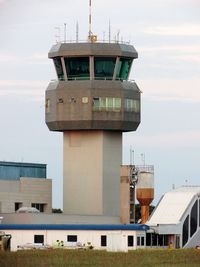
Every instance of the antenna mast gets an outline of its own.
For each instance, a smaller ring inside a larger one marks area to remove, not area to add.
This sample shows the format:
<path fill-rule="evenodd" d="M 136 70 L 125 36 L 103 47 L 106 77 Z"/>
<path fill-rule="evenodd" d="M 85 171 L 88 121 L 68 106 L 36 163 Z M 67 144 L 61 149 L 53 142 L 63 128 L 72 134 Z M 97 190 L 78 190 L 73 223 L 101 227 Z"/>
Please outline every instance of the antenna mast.
<path fill-rule="evenodd" d="M 91 7 L 92 3 L 91 4 L 92 0 L 89 0 L 89 28 L 88 41 L 92 43 L 95 43 L 97 40 L 97 35 L 93 35 L 92 30 L 92 17 L 91 13 L 92 9 Z"/>
<path fill-rule="evenodd" d="M 78 44 L 79 40 L 79 25 L 77 20 L 76 27 L 76 41 Z"/>
<path fill-rule="evenodd" d="M 92 31 L 92 24 L 91 26 L 92 22 L 91 8 L 91 3 L 92 5 L 91 0 L 89 0 L 89 38 L 91 41 Z"/>

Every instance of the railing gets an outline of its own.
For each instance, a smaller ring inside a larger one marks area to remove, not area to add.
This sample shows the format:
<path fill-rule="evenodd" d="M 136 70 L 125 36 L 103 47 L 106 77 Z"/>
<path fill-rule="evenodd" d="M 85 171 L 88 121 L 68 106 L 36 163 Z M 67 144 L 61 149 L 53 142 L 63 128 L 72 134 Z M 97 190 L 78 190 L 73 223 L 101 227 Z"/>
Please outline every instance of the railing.
<path fill-rule="evenodd" d="M 93 81 L 94 80 L 114 81 L 128 82 L 135 83 L 135 80 L 131 79 L 125 80 L 118 78 L 117 78 L 113 80 L 113 77 L 94 77 Z M 71 77 L 73 78 L 69 78 L 66 80 L 62 78 L 58 79 L 52 79 L 51 81 L 75 81 L 90 80 L 90 77 Z"/>
<path fill-rule="evenodd" d="M 130 45 L 130 41 L 126 42 L 122 40 L 109 40 L 102 39 L 98 40 L 94 41 L 96 42 L 92 42 L 88 40 L 68 40 L 56 41 L 56 44 L 63 43 L 68 43 L 66 44 L 73 43 L 106 43 L 117 44 L 121 44 Z"/>
<path fill-rule="evenodd" d="M 138 169 L 140 171 L 150 172 L 154 173 L 154 166 L 152 165 L 137 165 L 135 166 L 137 170 Z"/>

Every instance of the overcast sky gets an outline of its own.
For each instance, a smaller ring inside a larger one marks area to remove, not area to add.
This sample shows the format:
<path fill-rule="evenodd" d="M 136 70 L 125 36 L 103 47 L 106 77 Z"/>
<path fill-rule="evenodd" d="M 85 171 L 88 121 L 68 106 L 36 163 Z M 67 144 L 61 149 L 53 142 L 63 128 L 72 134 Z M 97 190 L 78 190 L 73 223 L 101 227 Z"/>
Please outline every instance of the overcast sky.
<path fill-rule="evenodd" d="M 108 39 L 108 30 L 109 20 L 111 21 L 112 39 L 114 39 L 118 31 L 120 31 L 120 40 L 130 41 L 139 53 L 139 58 L 134 61 L 130 78 L 135 80 L 142 91 L 142 119 L 141 124 L 136 132 L 126 133 L 123 138 L 123 163 L 129 163 L 129 152 L 131 145 L 134 152 L 135 164 L 144 164 L 141 154 L 145 154 L 145 163 L 155 165 L 155 185 L 156 193 L 155 204 L 163 193 L 171 189 L 173 184 L 177 187 L 185 184 L 192 185 L 200 184 L 200 0 L 125 0 L 121 1 L 111 0 L 93 0 L 92 32 L 98 35 L 98 39 Z M 79 40 L 85 40 L 88 32 L 88 0 L 0 0 L 0 126 L 0 160 L 48 163 L 48 177 L 53 179 L 53 207 L 62 207 L 62 133 L 49 132 L 45 124 L 44 117 L 44 94 L 50 80 L 56 78 L 53 63 L 47 57 L 48 52 L 59 34 L 57 27 L 60 27 L 60 38 L 63 39 L 63 24 L 67 23 L 67 40 L 74 40 L 76 35 L 76 22 L 79 22 Z"/>

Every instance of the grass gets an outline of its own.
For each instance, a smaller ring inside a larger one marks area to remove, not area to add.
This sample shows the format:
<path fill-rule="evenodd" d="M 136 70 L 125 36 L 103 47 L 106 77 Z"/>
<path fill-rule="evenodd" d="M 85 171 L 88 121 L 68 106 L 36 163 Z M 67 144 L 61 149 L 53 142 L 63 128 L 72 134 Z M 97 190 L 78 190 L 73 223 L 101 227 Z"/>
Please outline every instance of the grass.
<path fill-rule="evenodd" d="M 113 253 L 102 251 L 98 251 L 64 250 L 58 249 L 56 250 L 42 250 L 10 252 L 11 253 L 0 252 L 0 267 L 64 267 L 85 266 L 100 267 L 98 266 L 107 267 L 123 267 L 127 266 L 146 267 L 193 267 L 200 267 L 200 250 L 195 249 L 163 250 L 155 250 L 151 249 L 131 251 L 127 253 Z"/>

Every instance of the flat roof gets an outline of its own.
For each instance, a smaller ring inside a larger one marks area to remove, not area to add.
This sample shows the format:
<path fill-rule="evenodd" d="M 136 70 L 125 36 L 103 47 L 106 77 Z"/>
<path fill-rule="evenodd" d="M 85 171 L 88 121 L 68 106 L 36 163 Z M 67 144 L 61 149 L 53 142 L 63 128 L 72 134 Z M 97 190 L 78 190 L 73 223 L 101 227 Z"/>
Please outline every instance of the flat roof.
<path fill-rule="evenodd" d="M 149 228 L 149 226 L 142 224 L 116 224 L 118 225 L 112 224 L 85 224 L 0 224 L 0 230 L 124 230 L 143 231 L 147 231 Z"/>

